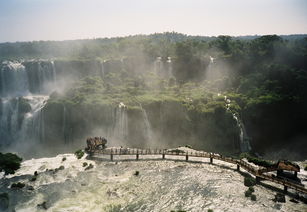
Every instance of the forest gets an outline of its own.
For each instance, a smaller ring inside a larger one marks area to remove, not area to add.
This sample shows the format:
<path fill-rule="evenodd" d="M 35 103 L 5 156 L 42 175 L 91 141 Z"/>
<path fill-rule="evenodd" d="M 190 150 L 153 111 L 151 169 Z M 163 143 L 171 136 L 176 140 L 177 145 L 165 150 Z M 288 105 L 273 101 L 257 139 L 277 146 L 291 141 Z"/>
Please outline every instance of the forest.
<path fill-rule="evenodd" d="M 116 105 L 120 102 L 124 102 L 128 106 L 129 114 L 136 114 L 143 106 L 148 112 L 148 116 L 154 130 L 158 129 L 162 122 L 155 119 L 157 108 L 163 108 L 166 117 L 170 116 L 163 121 L 163 126 L 174 129 L 163 133 L 166 139 L 172 140 L 176 137 L 182 137 L 183 141 L 173 141 L 172 145 L 188 143 L 186 138 L 198 137 L 192 141 L 192 146 L 233 153 L 237 147 L 234 140 L 238 140 L 239 133 L 237 128 L 233 127 L 235 122 L 225 103 L 225 97 L 229 98 L 231 102 L 228 107 L 242 119 L 250 139 L 253 151 L 273 157 L 271 152 L 278 152 L 284 156 L 299 158 L 306 156 L 307 122 L 307 35 L 280 36 L 276 35 L 233 37 L 224 35 L 216 37 L 190 36 L 173 32 L 148 35 L 140 35 L 124 37 L 65 41 L 43 41 L 8 43 L 0 44 L 0 61 L 13 60 L 23 62 L 27 68 L 36 60 L 53 60 L 57 70 L 64 69 L 66 63 L 74 63 L 81 71 L 74 73 L 79 76 L 70 86 L 52 93 L 45 108 L 46 114 L 45 118 L 52 122 L 53 114 L 60 112 L 59 105 L 65 105 L 74 117 L 69 121 L 72 127 L 78 122 L 77 114 L 82 111 L 95 122 L 95 117 L 99 121 L 95 114 L 111 105 Z M 90 74 L 89 66 L 79 64 L 89 64 L 96 66 L 97 61 L 104 62 L 104 77 L 101 73 Z M 162 64 L 169 72 L 155 72 L 149 64 Z M 180 111 L 184 109 L 186 116 L 178 116 L 165 112 L 168 110 Z M 137 146 L 140 139 L 135 135 L 132 144 Z M 210 145 L 199 144 L 210 139 Z M 165 104 L 169 104 L 172 109 L 165 109 Z M 169 70 L 167 66 L 171 61 L 172 66 Z M 137 131 L 137 125 L 130 132 Z M 60 121 L 53 120 L 55 126 Z M 101 119 L 108 120 L 103 114 Z"/>

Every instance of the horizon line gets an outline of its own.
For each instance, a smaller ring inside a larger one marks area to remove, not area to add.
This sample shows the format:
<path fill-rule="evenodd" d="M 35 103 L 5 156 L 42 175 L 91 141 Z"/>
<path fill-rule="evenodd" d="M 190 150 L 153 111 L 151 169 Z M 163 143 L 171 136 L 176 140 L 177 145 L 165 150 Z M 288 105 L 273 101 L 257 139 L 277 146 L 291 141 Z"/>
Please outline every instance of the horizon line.
<path fill-rule="evenodd" d="M 58 42 L 77 41 L 95 40 L 98 39 L 115 39 L 132 37 L 141 36 L 149 36 L 157 34 L 169 34 L 173 33 L 176 34 L 180 34 L 189 37 L 201 37 L 216 38 L 220 36 L 229 36 L 234 38 L 238 37 L 251 37 L 255 36 L 259 37 L 268 35 L 287 36 L 302 36 L 306 35 L 307 37 L 307 33 L 300 33 L 282 34 L 278 34 L 274 33 L 270 34 L 256 34 L 236 35 L 223 34 L 215 35 L 196 35 L 188 34 L 172 31 L 166 31 L 164 32 L 157 32 L 145 34 L 137 34 L 125 35 L 100 37 L 84 38 L 69 39 L 49 40 L 34 40 L 14 41 L 0 41 L 0 44 L 7 44 L 22 43 L 41 42 Z"/>

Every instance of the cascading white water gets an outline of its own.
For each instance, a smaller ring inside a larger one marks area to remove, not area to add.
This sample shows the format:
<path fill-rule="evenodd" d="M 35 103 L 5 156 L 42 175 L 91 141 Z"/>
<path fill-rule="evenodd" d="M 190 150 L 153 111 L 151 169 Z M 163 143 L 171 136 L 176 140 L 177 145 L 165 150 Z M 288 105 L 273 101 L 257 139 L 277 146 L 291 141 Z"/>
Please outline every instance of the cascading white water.
<path fill-rule="evenodd" d="M 105 77 L 105 73 L 104 62 L 106 61 L 102 61 L 100 62 L 101 66 L 101 78 L 103 79 Z"/>
<path fill-rule="evenodd" d="M 2 107 L 0 123 L 0 134 L 1 140 L 0 144 L 5 144 L 9 143 L 10 140 L 14 140 L 18 135 L 18 109 L 19 109 L 18 105 L 18 101 L 16 101 L 17 97 L 13 99 L 3 99 L 2 102 Z"/>
<path fill-rule="evenodd" d="M 144 125 L 144 135 L 145 133 L 147 143 L 153 142 L 154 138 L 154 134 L 152 130 L 151 124 L 150 123 L 145 109 L 140 105 L 142 112 L 143 119 Z"/>
<path fill-rule="evenodd" d="M 162 58 L 161 57 L 157 57 L 154 63 L 154 69 L 156 74 L 158 75 L 162 72 L 163 68 Z"/>
<path fill-rule="evenodd" d="M 32 142 L 36 142 L 43 143 L 45 138 L 45 130 L 44 113 L 43 109 L 46 104 L 48 99 L 49 99 L 49 96 L 45 96 L 41 95 L 42 96 L 27 96 L 23 98 L 31 105 L 31 111 L 28 113 L 26 113 L 24 119 L 22 123 L 21 131 L 22 139 L 27 140 L 31 140 Z"/>
<path fill-rule="evenodd" d="M 52 69 L 53 80 L 53 84 L 55 89 L 57 88 L 57 77 L 56 70 L 55 66 L 54 61 L 51 61 Z"/>
<path fill-rule="evenodd" d="M 5 97 L 9 96 L 10 97 L 14 97 L 26 95 L 29 93 L 29 86 L 27 74 L 25 67 L 20 62 L 16 62 L 6 61 L 1 64 L 1 70 L 0 68 L 1 76 L 1 96 Z"/>
<path fill-rule="evenodd" d="M 240 129 L 240 148 L 241 152 L 248 152 L 252 150 L 249 140 L 250 140 L 247 134 L 245 127 L 243 123 L 239 118 L 235 112 L 230 109 L 230 105 L 231 101 L 227 96 L 224 96 L 225 101 L 227 110 L 231 112 L 234 119 L 236 120 L 238 128 Z"/>
<path fill-rule="evenodd" d="M 121 101 L 115 111 L 115 124 L 113 130 L 113 136 L 111 136 L 119 142 L 123 143 L 127 140 L 128 132 L 128 120 L 127 109 L 126 105 L 122 102 Z"/>
<path fill-rule="evenodd" d="M 215 77 L 214 65 L 215 63 L 215 58 L 214 58 L 211 56 L 209 56 L 209 64 L 205 73 L 205 79 L 208 80 L 213 80 Z"/>
<path fill-rule="evenodd" d="M 55 89 L 54 84 L 55 86 L 56 80 L 56 72 L 55 67 L 53 62 L 40 61 L 37 63 L 38 67 L 38 90 L 40 94 L 46 94 L 50 93 L 51 90 Z"/>
<path fill-rule="evenodd" d="M 0 93 L 3 98 L 1 99 L 2 105 L 2 109 L 0 121 L 1 130 L 0 131 L 0 144 L 5 144 L 5 145 L 23 141 L 24 142 L 42 143 L 45 139 L 45 130 L 44 111 L 43 109 L 49 97 L 48 95 L 56 88 L 56 70 L 53 62 L 45 61 L 37 61 L 37 67 L 31 65 L 31 60 L 29 66 L 23 65 L 28 63 L 12 62 L 3 62 L 0 66 L 0 74 L 1 80 Z M 30 111 L 26 112 L 19 108 L 30 107 Z M 19 105 L 22 100 L 23 106 Z M 30 93 L 30 89 L 34 94 Z"/>

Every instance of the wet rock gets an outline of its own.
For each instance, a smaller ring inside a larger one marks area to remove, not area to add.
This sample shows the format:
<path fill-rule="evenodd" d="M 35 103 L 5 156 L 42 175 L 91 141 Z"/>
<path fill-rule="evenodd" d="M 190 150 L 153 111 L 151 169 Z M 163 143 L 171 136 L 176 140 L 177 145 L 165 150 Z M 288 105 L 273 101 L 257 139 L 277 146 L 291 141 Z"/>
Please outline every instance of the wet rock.
<path fill-rule="evenodd" d="M 297 203 L 298 203 L 300 202 L 292 198 L 291 200 L 290 198 L 290 202 Z"/>
<path fill-rule="evenodd" d="M 59 167 L 54 170 L 54 173 L 56 173 L 61 170 L 64 170 L 65 168 L 63 165 Z"/>
<path fill-rule="evenodd" d="M 34 176 L 38 176 L 38 172 L 36 170 L 34 173 Z"/>
<path fill-rule="evenodd" d="M 37 205 L 38 208 L 47 210 L 48 209 L 47 204 L 47 202 L 45 201 L 42 203 Z"/>
<path fill-rule="evenodd" d="M 34 176 L 29 180 L 32 182 L 36 181 L 38 179 L 36 178 L 38 177 Z"/>
<path fill-rule="evenodd" d="M 87 170 L 94 168 L 95 167 L 91 164 L 89 164 L 89 166 L 84 169 Z"/>
<path fill-rule="evenodd" d="M 6 210 L 9 206 L 9 197 L 8 193 L 0 193 L 0 211 L 2 211 Z"/>
<path fill-rule="evenodd" d="M 139 176 L 140 172 L 139 171 L 135 171 L 134 175 L 137 176 Z"/>
<path fill-rule="evenodd" d="M 286 202 L 285 195 L 281 193 L 277 193 L 275 196 L 274 202 L 275 201 L 276 202 L 280 202 L 285 203 Z"/>
<path fill-rule="evenodd" d="M 273 208 L 279 210 L 283 207 L 282 206 L 281 204 L 275 204 Z"/>
<path fill-rule="evenodd" d="M 83 167 L 85 167 L 89 164 L 86 162 L 85 162 L 83 163 Z"/>
<path fill-rule="evenodd" d="M 32 186 L 27 186 L 27 190 L 32 191 L 34 190 L 34 187 Z"/>
<path fill-rule="evenodd" d="M 11 186 L 11 188 L 21 189 L 26 186 L 25 185 L 25 184 L 20 182 L 16 183 L 13 183 Z"/>

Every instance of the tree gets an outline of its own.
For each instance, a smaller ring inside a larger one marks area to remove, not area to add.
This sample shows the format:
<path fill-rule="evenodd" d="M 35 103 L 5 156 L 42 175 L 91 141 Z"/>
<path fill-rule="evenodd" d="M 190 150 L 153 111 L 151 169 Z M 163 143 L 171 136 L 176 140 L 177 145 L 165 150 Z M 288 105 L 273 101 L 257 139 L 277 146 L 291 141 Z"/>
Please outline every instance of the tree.
<path fill-rule="evenodd" d="M 6 175 L 7 174 L 14 174 L 15 172 L 15 171 L 19 169 L 21 164 L 22 158 L 18 157 L 16 154 L 10 153 L 6 153 L 4 154 L 0 153 L 0 170 L 1 172 L 4 171 Z"/>

